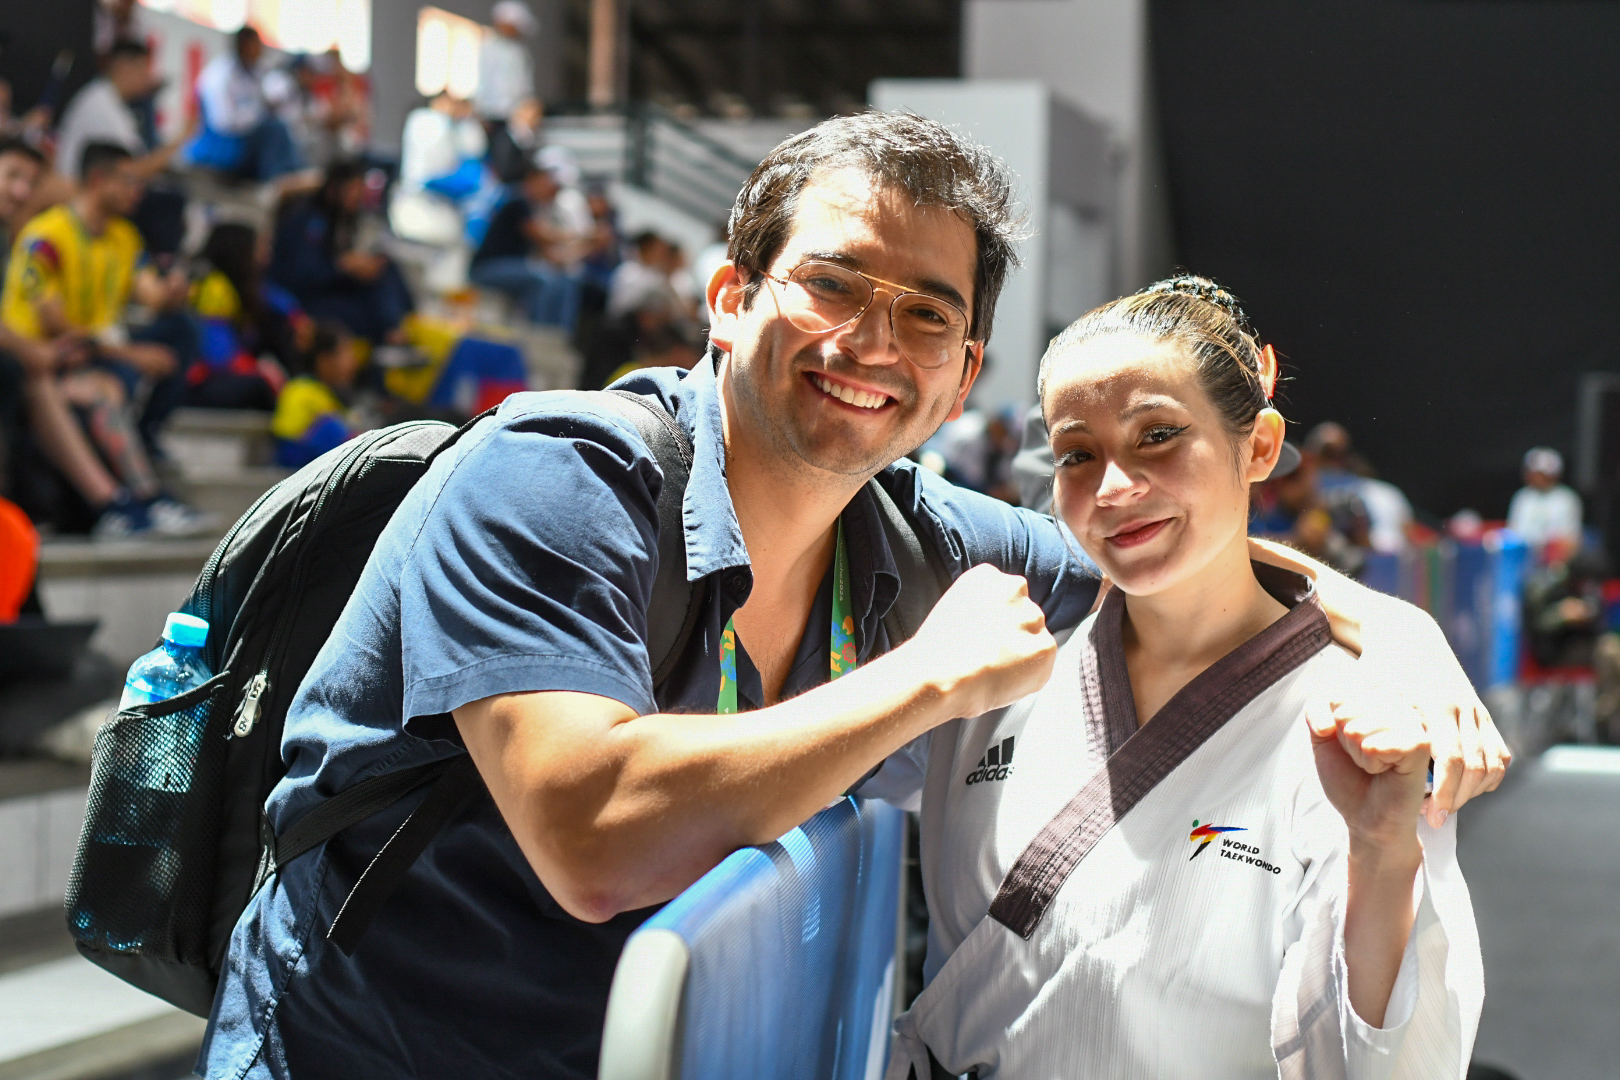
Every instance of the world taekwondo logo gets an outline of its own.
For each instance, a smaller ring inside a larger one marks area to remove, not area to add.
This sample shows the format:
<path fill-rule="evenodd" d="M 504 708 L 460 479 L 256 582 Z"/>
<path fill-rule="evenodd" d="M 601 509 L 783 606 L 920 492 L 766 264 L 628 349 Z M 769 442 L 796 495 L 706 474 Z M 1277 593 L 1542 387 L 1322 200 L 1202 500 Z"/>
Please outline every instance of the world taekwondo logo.
<path fill-rule="evenodd" d="M 1225 833 L 1248 830 L 1241 827 L 1217 826 L 1211 824 L 1203 825 L 1195 819 L 1192 830 L 1189 835 L 1189 840 L 1198 845 L 1188 861 L 1203 853 L 1218 836 Z"/>
<path fill-rule="evenodd" d="M 1010 775 L 1014 751 L 1015 737 L 1009 736 L 996 745 L 992 745 L 978 762 L 974 770 L 967 775 L 966 784 L 970 786 L 980 782 L 1003 781 Z"/>

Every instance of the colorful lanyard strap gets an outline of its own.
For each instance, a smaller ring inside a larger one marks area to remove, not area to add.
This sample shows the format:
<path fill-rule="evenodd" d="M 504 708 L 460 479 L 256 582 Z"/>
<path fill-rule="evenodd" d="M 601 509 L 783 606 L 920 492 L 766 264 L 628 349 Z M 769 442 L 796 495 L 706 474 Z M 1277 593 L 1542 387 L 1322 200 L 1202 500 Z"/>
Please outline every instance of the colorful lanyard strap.
<path fill-rule="evenodd" d="M 850 610 L 850 595 L 848 563 L 841 520 L 838 524 L 834 564 L 834 582 L 831 617 L 829 682 L 853 670 L 857 664 L 857 651 L 854 636 L 854 625 Z M 737 695 L 736 637 L 732 620 L 728 619 L 721 638 L 720 672 L 721 676 L 716 710 L 717 714 L 732 714 L 738 712 Z"/>

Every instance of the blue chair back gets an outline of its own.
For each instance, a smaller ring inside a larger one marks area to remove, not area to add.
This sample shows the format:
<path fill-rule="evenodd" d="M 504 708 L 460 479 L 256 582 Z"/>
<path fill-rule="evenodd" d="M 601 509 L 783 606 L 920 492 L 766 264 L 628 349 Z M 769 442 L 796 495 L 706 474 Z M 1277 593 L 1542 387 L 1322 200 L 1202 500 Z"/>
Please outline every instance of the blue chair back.
<path fill-rule="evenodd" d="M 735 852 L 654 916 L 630 938 L 615 975 L 603 1044 L 601 1080 L 720 1080 L 764 1077 L 811 1080 L 876 1080 L 886 1065 L 894 1001 L 904 814 L 887 804 L 844 798 L 774 843 Z"/>

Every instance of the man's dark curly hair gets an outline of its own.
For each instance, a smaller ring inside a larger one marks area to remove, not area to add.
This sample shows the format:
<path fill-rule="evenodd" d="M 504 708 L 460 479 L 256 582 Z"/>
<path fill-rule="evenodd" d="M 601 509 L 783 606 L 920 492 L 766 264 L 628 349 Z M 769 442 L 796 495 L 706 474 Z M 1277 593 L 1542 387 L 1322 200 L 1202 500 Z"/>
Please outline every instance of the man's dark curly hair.
<path fill-rule="evenodd" d="M 760 286 L 759 275 L 778 256 L 789 234 L 800 193 L 818 171 L 846 168 L 859 169 L 878 183 L 900 189 L 918 205 L 944 208 L 959 215 L 975 229 L 977 253 L 969 337 L 980 342 L 989 338 L 997 298 L 1009 272 L 1018 264 L 1016 246 L 1021 237 L 1022 218 L 1014 203 L 1011 178 L 1003 163 L 987 150 L 940 123 L 910 114 L 871 111 L 829 120 L 782 142 L 758 165 L 738 195 L 730 217 L 729 257 L 748 279 L 746 296 L 751 300 Z"/>

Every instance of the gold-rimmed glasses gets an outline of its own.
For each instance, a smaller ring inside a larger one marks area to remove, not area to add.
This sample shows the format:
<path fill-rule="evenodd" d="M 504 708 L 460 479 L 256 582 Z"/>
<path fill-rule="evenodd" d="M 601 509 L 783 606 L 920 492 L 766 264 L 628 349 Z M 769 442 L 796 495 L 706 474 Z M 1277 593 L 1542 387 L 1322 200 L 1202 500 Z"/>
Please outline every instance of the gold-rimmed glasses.
<path fill-rule="evenodd" d="M 799 264 L 784 279 L 764 272 L 762 276 L 783 288 L 772 291 L 780 314 L 795 327 L 808 333 L 824 333 L 839 329 L 861 317 L 873 303 L 879 286 L 894 293 L 889 309 L 890 325 L 900 351 L 912 364 L 931 370 L 952 362 L 971 342 L 967 337 L 968 317 L 961 309 L 943 299 L 830 262 L 811 260 Z"/>

